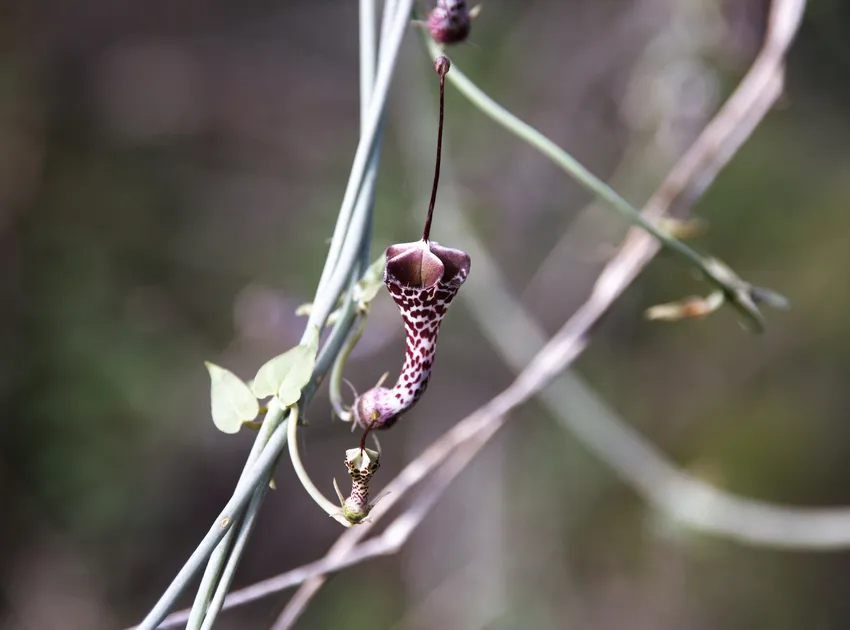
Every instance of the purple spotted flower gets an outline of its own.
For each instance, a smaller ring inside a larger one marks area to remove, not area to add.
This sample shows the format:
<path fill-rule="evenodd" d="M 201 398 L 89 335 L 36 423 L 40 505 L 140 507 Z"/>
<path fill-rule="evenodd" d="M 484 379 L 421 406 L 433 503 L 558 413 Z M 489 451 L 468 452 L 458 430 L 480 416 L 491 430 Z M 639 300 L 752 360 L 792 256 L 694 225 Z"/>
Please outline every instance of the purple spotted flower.
<path fill-rule="evenodd" d="M 433 365 L 439 328 L 446 311 L 469 273 L 470 261 L 469 255 L 460 250 L 440 246 L 436 243 L 424 239 L 416 242 L 394 245 L 388 248 L 384 281 L 401 314 L 406 332 L 406 358 L 395 387 L 376 387 L 358 397 L 353 408 L 355 421 L 365 429 L 385 429 L 393 425 L 401 415 L 417 402 L 427 387 Z"/>
<path fill-rule="evenodd" d="M 352 410 L 353 420 L 366 431 L 389 428 L 418 401 L 427 387 L 433 366 L 439 329 L 446 311 L 467 277 L 470 269 L 470 258 L 465 251 L 441 246 L 429 239 L 439 177 L 444 107 L 444 78 L 451 65 L 446 57 L 439 57 L 435 63 L 435 69 L 440 76 L 440 109 L 435 176 L 423 237 L 420 241 L 391 245 L 386 252 L 386 264 L 383 279 L 402 316 L 406 332 L 406 357 L 397 382 L 392 388 L 377 386 L 357 397 Z"/>

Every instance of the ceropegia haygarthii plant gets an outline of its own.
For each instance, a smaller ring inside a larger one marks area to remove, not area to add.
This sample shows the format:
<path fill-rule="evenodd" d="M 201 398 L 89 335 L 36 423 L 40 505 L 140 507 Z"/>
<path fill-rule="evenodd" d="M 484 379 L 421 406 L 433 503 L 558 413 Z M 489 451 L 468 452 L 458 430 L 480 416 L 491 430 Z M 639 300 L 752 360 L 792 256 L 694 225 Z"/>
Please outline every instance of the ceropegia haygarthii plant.
<path fill-rule="evenodd" d="M 427 387 L 433 365 L 440 324 L 450 304 L 469 274 L 470 258 L 466 252 L 442 246 L 430 240 L 430 231 L 439 180 L 444 110 L 444 83 L 451 64 L 446 57 L 438 57 L 433 66 L 440 77 L 440 102 L 436 159 L 434 180 L 422 239 L 416 242 L 396 244 L 387 249 L 383 280 L 400 311 L 406 331 L 406 358 L 395 386 L 390 389 L 379 385 L 356 397 L 352 411 L 352 419 L 366 431 L 389 428 L 418 401 Z"/>
<path fill-rule="evenodd" d="M 352 489 L 348 498 L 344 497 L 334 479 L 334 484 L 340 503 L 343 517 L 352 524 L 360 523 L 366 518 L 381 496 L 370 503 L 369 498 L 369 487 L 371 479 L 380 466 L 380 453 L 371 449 L 366 448 L 360 447 L 347 450 L 345 463 L 352 481 Z"/>

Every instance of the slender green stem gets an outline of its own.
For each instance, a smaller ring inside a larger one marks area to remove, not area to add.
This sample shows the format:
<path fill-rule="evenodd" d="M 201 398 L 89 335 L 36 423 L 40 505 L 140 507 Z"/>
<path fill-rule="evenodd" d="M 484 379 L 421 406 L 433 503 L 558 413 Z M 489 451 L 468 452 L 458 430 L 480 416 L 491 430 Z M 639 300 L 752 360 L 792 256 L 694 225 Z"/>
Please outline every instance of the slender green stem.
<path fill-rule="evenodd" d="M 341 350 L 337 354 L 330 374 L 329 385 L 329 400 L 336 415 L 344 421 L 351 421 L 351 414 L 342 401 L 342 391 L 343 370 L 351 352 L 359 341 L 365 329 L 367 314 L 363 312 L 356 312 L 354 301 L 347 301 L 343 308 L 343 313 L 358 317 L 357 326 L 354 332 L 349 331 Z M 358 271 L 352 279 L 352 289 L 370 264 L 369 254 L 370 250 L 370 238 L 372 231 L 371 225 L 375 215 L 370 212 L 369 223 L 361 248 L 358 264 Z M 350 309 L 350 313 L 346 309 Z"/>
<path fill-rule="evenodd" d="M 383 11 L 381 23 L 381 35 L 379 51 L 379 55 L 384 55 L 387 42 L 387 36 L 391 29 L 396 12 L 399 7 L 399 0 L 385 0 L 383 7 Z M 411 2 L 407 9 L 408 15 L 413 8 L 413 2 Z"/>
<path fill-rule="evenodd" d="M 216 547 L 207 563 L 187 621 L 186 630 L 200 630 L 208 612 L 210 602 L 213 598 L 218 586 L 222 568 L 229 552 L 235 535 L 239 528 L 241 518 L 237 516 L 233 524 L 220 543 Z"/>
<path fill-rule="evenodd" d="M 346 340 L 345 344 L 340 352 L 337 356 L 330 374 L 329 383 L 329 398 L 333 409 L 336 415 L 345 422 L 352 420 L 350 410 L 346 409 L 343 402 L 342 389 L 343 371 L 348 358 L 351 352 L 358 342 L 363 333 L 367 319 L 364 313 L 358 316 L 359 321 L 356 327 Z"/>
<path fill-rule="evenodd" d="M 303 465 L 298 449 L 297 435 L 298 421 L 298 405 L 292 407 L 288 428 L 288 442 L 290 458 L 297 476 L 306 491 L 322 510 L 349 528 L 350 523 L 342 517 L 340 507 L 329 500 L 321 493 L 312 481 Z"/>
<path fill-rule="evenodd" d="M 361 132 L 365 129 L 368 117 L 369 106 L 373 92 L 377 57 L 377 48 L 375 28 L 376 20 L 376 13 L 375 0 L 359 0 L 359 26 L 360 32 L 359 36 L 360 88 L 360 94 Z"/>
<path fill-rule="evenodd" d="M 200 630 L 210 630 L 215 622 L 222 608 L 240 560 L 254 527 L 263 500 L 268 491 L 269 487 L 267 483 L 263 483 L 253 494 L 243 517 L 238 526 L 238 532 L 230 550 L 230 554 L 222 571 L 214 593 L 210 600 Z M 227 533 L 230 538 L 235 533 L 237 529 L 233 528 Z"/>
<path fill-rule="evenodd" d="M 636 208 L 564 150 L 543 134 L 501 106 L 478 87 L 454 64 L 446 77 L 469 101 L 497 123 L 542 153 L 583 186 L 618 212 L 624 217 L 656 238 L 664 248 L 668 249 L 699 269 L 711 282 L 721 289 L 736 307 L 752 324 L 755 330 L 763 330 L 763 321 L 740 302 L 739 292 L 741 287 L 720 276 L 706 264 L 706 260 L 695 250 L 661 230 L 652 222 L 646 219 Z M 426 33 L 425 40 L 431 57 L 435 59 L 445 53 Z"/>
<path fill-rule="evenodd" d="M 214 594 L 220 574 L 219 570 L 232 542 L 234 533 L 238 525 L 239 517 L 216 548 L 208 561 L 192 606 L 185 630 L 199 630 L 203 622 L 210 601 Z"/>

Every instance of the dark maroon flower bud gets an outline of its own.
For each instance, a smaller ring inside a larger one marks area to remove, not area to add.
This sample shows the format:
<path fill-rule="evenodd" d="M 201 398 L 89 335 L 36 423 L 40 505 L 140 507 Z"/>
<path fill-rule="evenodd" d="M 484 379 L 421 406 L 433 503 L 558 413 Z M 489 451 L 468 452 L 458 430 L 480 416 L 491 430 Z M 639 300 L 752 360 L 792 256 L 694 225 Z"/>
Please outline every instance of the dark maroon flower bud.
<path fill-rule="evenodd" d="M 440 44 L 447 45 L 459 43 L 465 41 L 469 35 L 471 28 L 472 15 L 465 0 L 438 0 L 436 7 L 428 15 L 427 25 L 432 38 Z"/>
<path fill-rule="evenodd" d="M 443 79 L 451 67 L 451 63 L 449 59 L 444 56 L 440 56 L 435 60 L 434 65 L 434 69 Z"/>

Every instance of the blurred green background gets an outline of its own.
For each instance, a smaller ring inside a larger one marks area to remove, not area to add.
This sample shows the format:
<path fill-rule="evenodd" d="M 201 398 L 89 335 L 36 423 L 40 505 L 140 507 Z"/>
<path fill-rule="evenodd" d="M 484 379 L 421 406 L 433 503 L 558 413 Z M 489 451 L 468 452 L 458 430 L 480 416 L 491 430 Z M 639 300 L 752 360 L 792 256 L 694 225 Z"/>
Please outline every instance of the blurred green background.
<path fill-rule="evenodd" d="M 207 359 L 249 378 L 263 361 L 296 343 L 304 323 L 293 311 L 313 295 L 358 137 L 357 2 L 9 0 L 0 8 L 0 628 L 119 628 L 139 621 L 184 562 L 230 495 L 254 435 L 223 436 L 209 420 Z M 769 332 L 754 338 L 741 331 L 730 309 L 702 321 L 668 325 L 644 322 L 645 307 L 705 290 L 678 260 L 662 255 L 616 305 L 576 368 L 619 413 L 685 468 L 725 489 L 767 500 L 814 506 L 850 504 L 850 326 L 850 246 L 850 5 L 840 0 L 812 0 L 789 64 L 787 95 L 693 211 L 711 226 L 695 245 L 727 261 L 742 277 L 785 293 L 794 305 L 788 313 L 769 312 Z M 337 576 L 312 604 L 299 628 L 349 628 L 838 629 L 850 626 L 850 557 L 845 553 L 793 553 L 765 550 L 660 527 L 647 505 L 534 403 L 529 403 L 452 488 L 399 557 L 373 561 Z M 487 0 L 468 44 L 449 51 L 453 60 L 495 98 L 529 121 L 640 205 L 742 77 L 760 45 L 769 3 L 761 0 Z M 529 310 L 553 333 L 579 304 L 626 227 L 548 162 L 482 116 L 450 89 L 447 98 L 447 158 L 463 211 Z M 394 79 L 378 192 L 374 250 L 416 238 L 428 201 L 436 92 L 429 60 L 412 28 Z M 431 441 L 512 379 L 461 303 L 443 325 L 440 354 L 429 394 L 383 441 L 380 487 Z M 235 582 L 238 587 L 320 557 L 341 530 L 306 497 L 283 460 Z M 402 364 L 402 330 L 394 305 L 382 295 L 347 372 L 361 391 Z M 327 495 L 355 438 L 335 422 L 322 392 L 309 410 L 301 454 Z M 283 594 L 221 616 L 220 628 L 268 628 L 289 595 Z M 463 239 L 442 227 L 438 208 L 434 232 L 443 244 L 463 247 Z"/>

